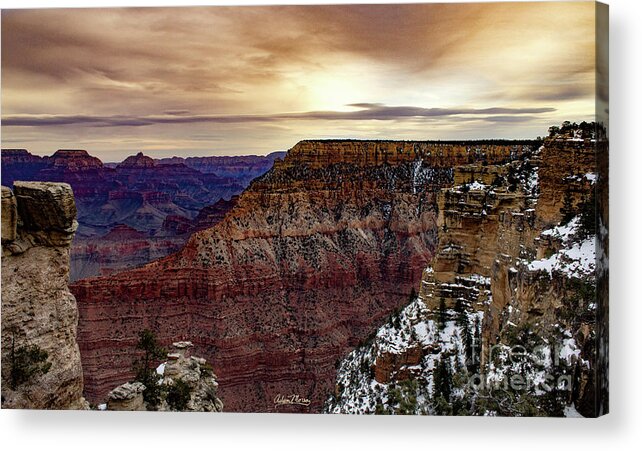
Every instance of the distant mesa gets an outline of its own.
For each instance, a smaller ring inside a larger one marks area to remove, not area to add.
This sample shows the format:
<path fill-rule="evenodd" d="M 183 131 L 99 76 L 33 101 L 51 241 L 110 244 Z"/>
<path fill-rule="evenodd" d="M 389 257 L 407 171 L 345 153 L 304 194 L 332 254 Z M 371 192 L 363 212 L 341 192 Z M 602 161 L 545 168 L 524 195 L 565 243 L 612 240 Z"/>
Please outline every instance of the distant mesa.
<path fill-rule="evenodd" d="M 87 150 L 79 149 L 60 149 L 53 154 L 50 158 L 54 167 L 62 167 L 70 169 L 93 168 L 102 168 L 103 164 L 101 160 L 88 154 Z"/>
<path fill-rule="evenodd" d="M 31 156 L 31 154 L 25 149 L 2 149 L 2 156 L 5 157 L 10 157 Z"/>
<path fill-rule="evenodd" d="M 51 156 L 54 158 L 60 157 L 73 158 L 88 157 L 90 156 L 86 150 L 82 149 L 59 149 Z"/>
<path fill-rule="evenodd" d="M 150 157 L 146 156 L 141 152 L 140 152 L 135 155 L 127 157 L 124 161 L 117 165 L 117 168 L 151 168 L 156 166 L 156 162 Z"/>

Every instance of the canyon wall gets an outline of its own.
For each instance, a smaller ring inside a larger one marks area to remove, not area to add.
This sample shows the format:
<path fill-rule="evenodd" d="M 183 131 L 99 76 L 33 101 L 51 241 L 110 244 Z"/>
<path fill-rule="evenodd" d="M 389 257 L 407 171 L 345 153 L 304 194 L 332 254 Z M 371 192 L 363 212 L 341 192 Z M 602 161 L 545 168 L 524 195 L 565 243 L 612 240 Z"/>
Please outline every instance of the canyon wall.
<path fill-rule="evenodd" d="M 83 378 L 79 349 L 76 340 L 78 313 L 75 298 L 68 289 L 70 245 L 77 226 L 75 205 L 72 190 L 68 184 L 32 182 L 15 182 L 14 191 L 2 186 L 2 407 L 36 409 L 80 409 L 88 407 L 83 397 Z"/>
<path fill-rule="evenodd" d="M 366 345 L 354 351 L 341 363 L 335 391 L 326 404 L 326 411 L 338 413 L 411 413 L 465 415 L 573 415 L 596 416 L 604 412 L 597 388 L 596 315 L 599 303 L 596 297 L 596 232 L 601 234 L 599 241 L 604 242 L 606 231 L 600 232 L 595 207 L 595 188 L 603 174 L 598 173 L 595 140 L 552 136 L 537 150 L 506 164 L 470 164 L 454 168 L 454 186 L 442 189 L 437 197 L 439 244 L 431 264 L 424 270 L 418 297 L 369 338 Z M 520 384 L 504 385 L 518 377 Z"/>
<path fill-rule="evenodd" d="M 36 156 L 23 149 L 2 149 L 2 181 L 9 187 L 17 180 L 62 182 L 69 183 L 74 191 L 78 213 L 79 226 L 71 250 L 71 280 L 109 273 L 131 267 L 135 267 L 179 250 L 194 231 L 212 226 L 223 215 L 230 199 L 242 192 L 252 179 L 266 172 L 282 154 L 278 152 L 265 156 L 178 158 L 155 160 L 140 153 L 130 156 L 120 163 L 104 164 L 84 150 L 62 149 L 47 157 Z"/>
<path fill-rule="evenodd" d="M 229 156 L 185 157 L 179 157 L 163 158 L 156 161 L 161 165 L 170 164 L 183 164 L 189 167 L 205 174 L 212 174 L 219 177 L 235 180 L 246 187 L 252 180 L 268 171 L 272 166 L 274 161 L 285 157 L 286 152 L 279 151 L 263 156 L 251 155 Z"/>
<path fill-rule="evenodd" d="M 105 277 L 81 280 L 70 287 L 78 299 L 80 311 L 79 339 L 85 375 L 86 395 L 93 401 L 102 400 L 110 389 L 130 379 L 137 334 L 142 328 L 153 329 L 163 343 L 189 338 L 195 344 L 195 352 L 213 362 L 221 384 L 220 395 L 228 411 L 318 412 L 334 382 L 337 361 L 374 330 L 393 311 L 406 303 L 437 247 L 437 192 L 453 183 L 453 167 L 470 163 L 497 164 L 509 162 L 531 149 L 533 142 L 471 142 L 303 141 L 292 148 L 283 161 L 277 160 L 270 171 L 253 182 L 219 224 L 194 234 L 180 252 L 137 269 Z"/>

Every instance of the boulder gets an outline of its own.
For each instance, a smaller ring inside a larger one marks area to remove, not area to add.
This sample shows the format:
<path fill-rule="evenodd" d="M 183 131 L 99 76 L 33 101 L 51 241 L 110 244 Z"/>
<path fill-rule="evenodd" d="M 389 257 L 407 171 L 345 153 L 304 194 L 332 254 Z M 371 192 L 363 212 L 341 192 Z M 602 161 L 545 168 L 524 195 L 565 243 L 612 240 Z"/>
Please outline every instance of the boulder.
<path fill-rule="evenodd" d="M 14 185 L 14 191 L 17 201 L 17 209 L 24 229 L 30 231 L 53 231 L 73 233 L 76 227 L 76 218 L 77 212 L 73 192 L 70 185 L 65 183 L 41 182 L 28 182 L 16 181 Z"/>
<path fill-rule="evenodd" d="M 117 387 L 111 391 L 108 395 L 107 410 L 128 411 L 141 411 L 145 410 L 145 406 L 143 396 L 143 392 L 146 386 L 139 382 L 128 382 Z"/>

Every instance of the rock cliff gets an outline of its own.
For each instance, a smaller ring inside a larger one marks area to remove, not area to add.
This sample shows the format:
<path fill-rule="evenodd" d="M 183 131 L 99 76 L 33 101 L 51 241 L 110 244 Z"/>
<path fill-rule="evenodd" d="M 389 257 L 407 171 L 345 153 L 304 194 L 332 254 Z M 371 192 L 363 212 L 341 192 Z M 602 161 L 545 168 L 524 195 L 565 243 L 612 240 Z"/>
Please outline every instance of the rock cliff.
<path fill-rule="evenodd" d="M 284 158 L 286 152 L 273 152 L 265 156 L 248 155 L 242 156 L 221 156 L 199 157 L 179 157 L 165 158 L 157 160 L 159 164 L 163 165 L 168 164 L 183 164 L 189 167 L 205 174 L 212 174 L 219 177 L 236 180 L 243 186 L 247 186 L 252 180 L 268 171 L 272 166 L 275 160 Z"/>
<path fill-rule="evenodd" d="M 167 343 L 178 337 L 191 338 L 198 353 L 215 362 L 227 410 L 240 411 L 318 412 L 334 381 L 336 361 L 373 331 L 394 310 L 405 304 L 437 247 L 437 192 L 453 183 L 453 167 L 471 163 L 496 164 L 509 162 L 531 149 L 532 142 L 476 142 L 302 141 L 291 149 L 283 161 L 277 160 L 271 170 L 253 182 L 223 219 L 213 227 L 194 234 L 180 252 L 137 269 L 110 276 L 79 281 L 71 287 L 79 301 L 81 319 L 79 333 L 86 383 L 86 395 L 93 401 L 103 400 L 110 388 L 131 379 L 130 365 L 137 334 L 142 327 L 153 329 L 161 341 Z"/>
<path fill-rule="evenodd" d="M 509 163 L 497 165 L 470 164 L 455 168 L 453 187 L 444 188 L 437 197 L 439 244 L 432 263 L 424 271 L 418 297 L 369 338 L 368 344 L 352 352 L 340 365 L 335 392 L 326 403 L 327 412 L 360 413 L 405 413 L 491 415 L 598 415 L 605 411 L 596 383 L 598 375 L 596 339 L 599 329 L 596 325 L 596 244 L 597 220 L 594 195 L 598 174 L 595 140 L 552 137 L 537 152 L 527 153 Z M 599 241 L 604 242 L 606 227 Z"/>
<path fill-rule="evenodd" d="M 83 396 L 83 377 L 76 335 L 78 315 L 75 297 L 68 290 L 70 245 L 77 226 L 75 205 L 72 190 L 68 184 L 32 182 L 14 182 L 14 192 L 2 186 L 2 408 L 55 409 L 81 409 L 87 406 Z"/>
<path fill-rule="evenodd" d="M 23 149 L 2 149 L 2 180 L 5 185 L 11 186 L 14 180 L 48 181 L 69 183 L 74 191 L 78 212 L 79 226 L 72 249 L 71 280 L 105 274 L 126 268 L 138 266 L 176 251 L 182 247 L 191 233 L 215 224 L 207 220 L 218 220 L 224 212 L 224 208 L 219 208 L 218 218 L 210 214 L 214 204 L 239 194 L 253 178 L 266 172 L 282 153 L 275 153 L 268 156 L 210 157 L 191 159 L 176 158 L 159 161 L 139 153 L 129 157 L 119 164 L 104 164 L 84 150 L 59 150 L 49 157 L 36 156 Z M 114 241 L 112 232 L 123 224 L 141 232 L 142 236 Z"/>

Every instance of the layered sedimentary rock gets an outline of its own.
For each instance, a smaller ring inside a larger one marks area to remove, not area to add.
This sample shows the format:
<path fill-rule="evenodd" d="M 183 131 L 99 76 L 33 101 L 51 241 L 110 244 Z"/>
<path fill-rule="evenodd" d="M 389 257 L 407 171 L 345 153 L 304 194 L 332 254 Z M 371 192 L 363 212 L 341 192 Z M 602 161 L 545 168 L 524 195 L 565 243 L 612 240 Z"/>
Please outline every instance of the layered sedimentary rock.
<path fill-rule="evenodd" d="M 334 378 L 336 361 L 374 329 L 394 309 L 406 303 L 436 247 L 436 192 L 453 182 L 453 167 L 477 161 L 493 164 L 510 161 L 529 149 L 529 143 L 460 143 L 372 141 L 303 141 L 290 150 L 283 161 L 277 160 L 272 170 L 252 183 L 221 222 L 214 227 L 194 234 L 181 252 L 135 270 L 108 277 L 83 280 L 72 286 L 81 306 L 80 340 L 86 379 L 86 395 L 100 401 L 111 387 L 128 380 L 137 333 L 143 326 L 155 330 L 161 341 L 170 342 L 181 336 L 192 339 L 197 353 L 214 361 L 227 410 L 318 412 Z"/>
<path fill-rule="evenodd" d="M 2 186 L 2 408 L 58 409 L 79 409 L 87 407 L 82 395 L 83 381 L 80 357 L 76 336 L 78 313 L 75 299 L 68 289 L 70 244 L 77 226 L 75 205 L 72 190 L 68 184 L 29 182 L 15 182 L 13 192 Z"/>
<path fill-rule="evenodd" d="M 189 159 L 176 158 L 160 162 L 140 153 L 129 157 L 119 164 L 106 165 L 84 150 L 59 150 L 49 157 L 36 156 L 23 149 L 2 149 L 2 181 L 9 186 L 16 180 L 66 182 L 72 186 L 76 200 L 79 226 L 72 251 L 71 280 L 103 274 L 138 266 L 176 251 L 182 247 L 192 232 L 211 226 L 224 215 L 227 200 L 240 193 L 253 178 L 266 172 L 280 153 L 275 153 L 268 156 L 212 157 Z M 144 234 L 133 239 L 115 240 L 113 231 L 124 224 Z M 211 215 L 213 208 L 218 214 Z M 193 166 L 187 166 L 188 159 Z"/>
<path fill-rule="evenodd" d="M 164 158 L 157 161 L 160 165 L 171 164 L 183 164 L 189 167 L 205 174 L 212 174 L 221 177 L 236 180 L 244 186 L 247 186 L 252 180 L 268 171 L 272 166 L 275 160 L 284 158 L 286 152 L 273 152 L 265 156 L 248 155 L 242 156 L 221 156 L 199 157 L 190 157 L 184 158 L 180 157 Z"/>
<path fill-rule="evenodd" d="M 181 249 L 187 238 L 184 234 L 155 237 L 151 237 L 126 225 L 118 224 L 102 237 L 76 239 L 73 244 L 71 258 L 71 269 L 75 277 L 71 280 L 76 280 L 93 276 L 110 274 L 128 268 L 141 266 L 148 262 L 165 256 Z"/>
<path fill-rule="evenodd" d="M 335 392 L 325 407 L 328 412 L 359 413 L 405 413 L 499 415 L 597 415 L 603 410 L 596 392 L 596 243 L 595 184 L 598 180 L 595 140 L 550 137 L 537 152 L 527 153 L 511 163 L 496 165 L 471 164 L 455 168 L 453 187 L 443 188 L 438 197 L 439 246 L 422 279 L 418 297 L 374 334 L 366 345 L 354 351 L 341 363 Z"/>

